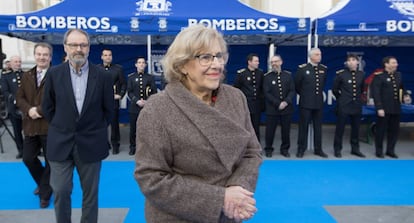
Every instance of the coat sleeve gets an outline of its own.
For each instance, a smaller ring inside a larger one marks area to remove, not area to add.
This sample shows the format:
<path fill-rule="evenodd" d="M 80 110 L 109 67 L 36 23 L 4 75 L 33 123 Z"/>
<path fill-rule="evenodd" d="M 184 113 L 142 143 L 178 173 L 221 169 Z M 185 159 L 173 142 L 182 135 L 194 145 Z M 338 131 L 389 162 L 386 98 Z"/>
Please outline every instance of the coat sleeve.
<path fill-rule="evenodd" d="M 24 75 L 21 81 L 22 81 L 22 86 L 18 88 L 16 95 L 16 103 L 17 107 L 21 110 L 23 114 L 27 116 L 28 114 L 29 109 L 34 106 L 31 106 L 27 99 L 27 95 L 25 86 L 25 81 L 27 81 L 27 78 L 28 74 L 27 74 L 25 75 Z"/>
<path fill-rule="evenodd" d="M 111 123 L 113 115 L 114 115 L 114 99 L 113 95 L 114 95 L 113 83 L 112 79 L 110 75 L 103 75 L 104 77 L 104 86 L 103 95 L 104 93 L 103 99 L 104 97 L 103 105 L 103 109 L 106 120 L 108 125 Z"/>
<path fill-rule="evenodd" d="M 151 205 L 156 207 L 159 210 L 174 215 L 191 222 L 219 222 L 220 217 L 224 203 L 225 188 L 219 186 L 207 184 L 197 180 L 186 177 L 172 170 L 173 161 L 173 149 L 171 146 L 167 130 L 162 121 L 163 117 L 159 107 L 155 108 L 154 104 L 164 104 L 157 101 L 159 103 L 148 103 L 141 111 L 138 119 L 137 138 L 137 150 L 135 158 L 136 165 L 134 173 L 134 176 L 147 200 Z"/>
<path fill-rule="evenodd" d="M 301 92 L 302 81 L 303 77 L 300 69 L 298 69 L 296 73 L 294 78 L 295 86 L 296 91 L 299 96 L 301 94 L 300 90 Z"/>
<path fill-rule="evenodd" d="M 341 94 L 340 89 L 341 79 L 340 74 L 337 74 L 335 77 L 332 88 L 332 91 L 336 98 L 337 100 L 340 96 L 340 92 Z"/>
<path fill-rule="evenodd" d="M 244 124 L 246 130 L 250 132 L 250 139 L 248 143 L 245 151 L 240 162 L 236 166 L 231 177 L 229 179 L 226 184 L 226 186 L 240 186 L 249 191 L 254 192 L 256 187 L 258 176 L 259 168 L 262 162 L 261 150 L 261 146 L 258 140 L 251 122 L 250 119 L 250 115 L 246 99 L 243 94 L 239 96 L 243 99 L 243 109 L 245 116 L 244 120 L 247 120 Z"/>
<path fill-rule="evenodd" d="M 119 94 L 121 97 L 122 98 L 126 94 L 127 82 L 125 78 L 123 68 L 120 66 L 119 65 L 118 75 L 120 90 L 119 89 Z"/>
<path fill-rule="evenodd" d="M 46 74 L 46 78 L 44 86 L 44 91 L 42 105 L 42 109 L 43 115 L 48 122 L 51 122 L 54 116 L 56 103 L 55 93 L 53 83 L 52 77 L 53 73 L 52 72 L 49 68 Z"/>
<path fill-rule="evenodd" d="M 290 77 L 289 87 L 289 91 L 285 99 L 285 101 L 289 104 L 293 104 L 293 102 L 296 92 L 295 93 L 295 88 L 294 81 L 292 77 Z"/>
<path fill-rule="evenodd" d="M 137 102 L 139 98 L 134 94 L 134 82 L 132 77 L 130 77 L 129 79 L 128 77 L 127 86 L 127 93 L 128 97 L 130 100 L 132 105 L 136 105 Z"/>
<path fill-rule="evenodd" d="M 375 76 L 372 82 L 370 88 L 371 86 L 371 94 L 374 100 L 374 103 L 377 110 L 383 109 L 383 103 L 381 97 L 381 79 L 379 76 Z"/>

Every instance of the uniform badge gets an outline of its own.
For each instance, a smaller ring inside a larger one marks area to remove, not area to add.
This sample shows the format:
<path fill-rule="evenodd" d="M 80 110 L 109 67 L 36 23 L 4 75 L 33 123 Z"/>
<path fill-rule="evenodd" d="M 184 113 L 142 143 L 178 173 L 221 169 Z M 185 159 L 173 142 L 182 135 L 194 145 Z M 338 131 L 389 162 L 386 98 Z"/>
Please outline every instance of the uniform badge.
<path fill-rule="evenodd" d="M 390 82 L 392 80 L 389 78 L 387 78 L 387 82 Z"/>
<path fill-rule="evenodd" d="M 13 78 L 12 81 L 15 82 L 16 82 L 16 78 Z"/>
<path fill-rule="evenodd" d="M 309 70 L 306 70 L 306 74 L 310 75 L 308 74 L 310 74 Z"/>
<path fill-rule="evenodd" d="M 352 81 L 353 80 L 348 80 L 348 84 L 349 82 L 351 85 Z"/>
<path fill-rule="evenodd" d="M 273 80 L 272 83 L 274 85 L 277 83 Z"/>
<path fill-rule="evenodd" d="M 252 79 L 249 77 L 247 77 L 247 80 L 250 81 Z"/>
<path fill-rule="evenodd" d="M 138 82 L 138 78 L 136 78 L 135 81 Z"/>

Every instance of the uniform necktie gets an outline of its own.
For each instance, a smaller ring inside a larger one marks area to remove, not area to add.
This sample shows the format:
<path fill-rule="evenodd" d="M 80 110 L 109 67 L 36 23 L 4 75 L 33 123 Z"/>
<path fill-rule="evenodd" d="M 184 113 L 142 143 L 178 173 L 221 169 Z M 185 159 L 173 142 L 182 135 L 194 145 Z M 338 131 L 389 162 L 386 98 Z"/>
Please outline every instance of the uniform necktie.
<path fill-rule="evenodd" d="M 37 81 L 37 86 L 39 87 L 41 83 L 42 79 L 42 70 L 38 70 L 37 73 L 37 77 L 36 75 Z"/>

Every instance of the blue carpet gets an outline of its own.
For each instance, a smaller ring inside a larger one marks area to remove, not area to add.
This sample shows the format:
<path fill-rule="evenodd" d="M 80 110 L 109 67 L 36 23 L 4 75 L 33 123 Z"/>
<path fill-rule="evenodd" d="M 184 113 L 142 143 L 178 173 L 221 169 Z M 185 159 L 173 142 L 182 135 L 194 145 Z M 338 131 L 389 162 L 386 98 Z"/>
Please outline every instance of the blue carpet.
<path fill-rule="evenodd" d="M 315 222 L 332 223 L 336 222 L 322 206 L 328 205 L 414 205 L 414 179 L 412 175 L 414 171 L 414 160 L 365 160 L 361 161 L 339 160 L 326 160 L 322 161 L 300 160 L 273 161 L 268 160 L 264 162 L 261 168 L 257 190 L 255 194 L 259 211 L 250 222 L 276 222 L 280 223 Z M 130 208 L 129 212 L 124 223 L 144 222 L 144 199 L 137 184 L 133 178 L 134 163 L 130 161 L 121 162 L 105 161 L 102 168 L 99 204 L 101 208 Z M 0 206 L 0 210 L 38 209 L 38 198 L 32 194 L 35 185 L 23 163 L 0 163 Z M 81 192 L 77 175 L 74 175 L 73 208 L 81 208 Z"/>

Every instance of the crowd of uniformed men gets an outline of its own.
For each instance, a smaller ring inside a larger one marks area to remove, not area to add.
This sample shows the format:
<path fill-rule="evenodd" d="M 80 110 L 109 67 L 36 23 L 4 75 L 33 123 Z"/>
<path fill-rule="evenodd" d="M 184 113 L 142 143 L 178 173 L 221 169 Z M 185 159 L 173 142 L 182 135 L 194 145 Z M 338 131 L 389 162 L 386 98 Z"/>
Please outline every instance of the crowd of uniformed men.
<path fill-rule="evenodd" d="M 282 69 L 283 61 L 281 55 L 275 55 L 270 59 L 271 71 L 267 73 L 262 72 L 258 67 L 259 63 L 259 55 L 250 53 L 247 57 L 247 67 L 238 71 L 234 86 L 240 89 L 246 96 L 251 115 L 252 124 L 260 141 L 260 133 L 259 129 L 261 112 L 264 111 L 266 115 L 265 142 L 264 152 L 267 157 L 272 157 L 274 149 L 273 145 L 276 127 L 279 123 L 281 130 L 280 154 L 286 157 L 290 157 L 290 128 L 296 93 L 299 97 L 299 115 L 297 149 L 296 157 L 302 158 L 308 146 L 309 126 L 313 126 L 313 142 L 314 154 L 324 158 L 329 156 L 322 150 L 322 123 L 324 102 L 323 97 L 323 90 L 326 84 L 328 72 L 326 66 L 320 63 L 322 56 L 321 49 L 313 48 L 308 53 L 309 62 L 298 66 L 295 76 L 288 71 Z M 391 55 L 383 58 L 381 71 L 376 73 L 370 86 L 370 94 L 373 99 L 376 112 L 377 120 L 375 143 L 376 157 L 383 159 L 385 155 L 394 158 L 399 158 L 395 152 L 395 147 L 398 137 L 401 109 L 401 102 L 411 103 L 411 96 L 404 90 L 400 72 L 397 71 L 398 65 L 397 59 Z M 359 70 L 359 59 L 357 55 L 349 54 L 346 59 L 346 68 L 337 71 L 334 80 L 332 90 L 337 100 L 335 112 L 337 117 L 333 148 L 335 157 L 341 158 L 343 136 L 346 122 L 350 119 L 351 129 L 350 143 L 352 155 L 363 158 L 366 156 L 360 151 L 359 142 L 359 131 L 363 106 L 367 103 L 364 99 L 365 91 L 364 72 Z M 386 149 L 384 154 L 383 143 L 385 134 L 387 137 Z"/>
<path fill-rule="evenodd" d="M 320 49 L 314 48 L 308 52 L 309 62 L 298 66 L 295 76 L 288 71 L 282 69 L 283 61 L 281 55 L 275 55 L 270 59 L 271 71 L 264 73 L 259 67 L 259 55 L 252 53 L 247 56 L 247 68 L 238 70 L 234 83 L 234 87 L 239 88 L 246 96 L 253 126 L 260 142 L 260 132 L 261 114 L 264 110 L 266 115 L 265 142 L 264 152 L 267 157 L 272 157 L 275 132 L 278 124 L 281 128 L 280 154 L 286 157 L 290 157 L 290 129 L 296 93 L 299 97 L 299 126 L 296 157 L 302 158 L 307 148 L 309 126 L 313 127 L 314 154 L 325 158 L 329 156 L 322 149 L 323 90 L 327 79 L 327 67 L 320 63 L 322 56 Z M 397 70 L 398 65 L 396 57 L 388 56 L 382 60 L 383 70 L 375 74 L 370 90 L 377 110 L 377 130 L 375 140 L 376 156 L 382 158 L 386 155 L 394 158 L 398 158 L 395 152 L 395 146 L 398 136 L 401 109 L 400 105 L 401 101 L 410 101 L 409 95 L 404 91 L 400 73 Z M 129 113 L 130 126 L 129 145 L 129 154 L 133 156 L 135 152 L 136 122 L 139 113 L 149 96 L 157 92 L 154 77 L 145 72 L 146 62 L 145 57 L 138 57 L 135 62 L 136 72 L 129 74 L 126 81 L 122 66 L 112 63 L 112 50 L 104 49 L 101 55 L 102 62 L 100 66 L 113 78 L 114 98 L 114 115 L 111 126 L 111 142 L 113 155 L 119 153 L 120 141 L 119 118 L 120 101 L 126 94 L 130 100 Z M 359 130 L 362 110 L 362 106 L 366 103 L 362 98 L 364 87 L 364 73 L 358 69 L 359 61 L 358 56 L 350 54 L 346 59 L 346 68 L 337 71 L 332 90 L 337 100 L 336 111 L 337 120 L 333 147 L 335 157 L 341 158 L 342 142 L 346 122 L 349 118 L 351 125 L 351 154 L 361 157 L 366 157 L 359 149 Z M 16 95 L 22 83 L 22 78 L 25 74 L 21 68 L 21 57 L 13 56 L 7 62 L 1 76 L 1 88 L 4 99 L 7 104 L 8 115 L 13 127 L 13 134 L 18 152 L 17 158 L 22 158 L 23 145 L 22 122 L 22 113 L 16 100 Z M 387 132 L 387 141 L 385 155 L 383 149 L 383 139 Z M 32 69 L 26 73 L 31 74 L 37 72 Z"/>

